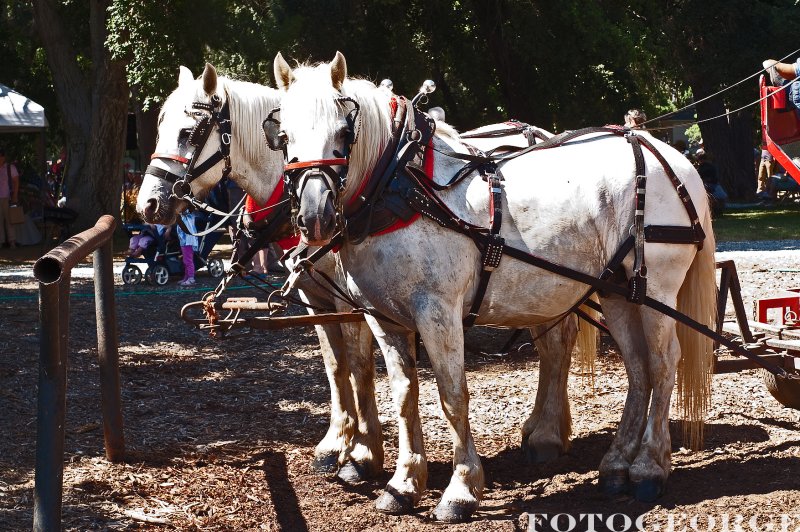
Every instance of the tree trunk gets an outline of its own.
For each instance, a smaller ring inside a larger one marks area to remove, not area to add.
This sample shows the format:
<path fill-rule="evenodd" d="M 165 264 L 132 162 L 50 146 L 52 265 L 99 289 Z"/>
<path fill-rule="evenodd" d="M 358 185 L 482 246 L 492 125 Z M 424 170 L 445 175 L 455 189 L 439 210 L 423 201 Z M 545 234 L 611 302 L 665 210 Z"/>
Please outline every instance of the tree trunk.
<path fill-rule="evenodd" d="M 700 124 L 704 144 L 718 170 L 719 182 L 732 200 L 752 200 L 755 193 L 755 175 L 752 138 L 752 117 L 748 114 L 717 118 Z M 727 112 L 724 103 L 719 97 L 699 103 L 696 107 L 699 120 L 718 116 Z M 699 87 L 693 83 L 692 88 L 693 94 L 710 94 L 714 87 Z"/>
<path fill-rule="evenodd" d="M 119 210 L 127 110 L 129 95 L 123 62 L 112 60 L 105 46 L 107 9 L 111 0 L 90 0 L 87 25 L 91 40 L 90 50 L 91 68 L 88 74 L 77 62 L 78 55 L 70 43 L 68 31 L 81 31 L 76 28 L 65 28 L 65 18 L 59 15 L 57 3 L 53 0 L 34 0 L 33 4 L 38 34 L 45 49 L 55 86 L 60 109 L 64 118 L 67 147 L 67 174 L 64 178 L 68 205 L 80 214 L 72 228 L 75 232 L 91 227 L 103 213 L 119 216 Z"/>
<path fill-rule="evenodd" d="M 140 104 L 137 101 L 135 111 L 138 147 L 139 153 L 139 167 L 143 169 L 149 164 L 151 156 L 155 150 L 157 138 L 157 132 L 159 109 L 153 105 L 146 111 L 142 109 Z"/>

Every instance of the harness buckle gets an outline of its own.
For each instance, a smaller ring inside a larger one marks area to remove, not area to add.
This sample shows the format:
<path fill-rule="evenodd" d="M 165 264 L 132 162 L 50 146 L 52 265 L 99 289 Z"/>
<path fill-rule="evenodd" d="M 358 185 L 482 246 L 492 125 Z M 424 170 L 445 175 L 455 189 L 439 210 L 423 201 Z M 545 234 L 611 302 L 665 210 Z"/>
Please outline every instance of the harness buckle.
<path fill-rule="evenodd" d="M 172 190 L 173 195 L 179 199 L 184 199 L 191 194 L 191 188 L 189 184 L 186 180 L 179 180 L 174 183 Z"/>
<path fill-rule="evenodd" d="M 231 134 L 226 132 L 221 134 L 221 141 L 223 145 L 229 146 L 231 143 L 232 138 Z"/>
<path fill-rule="evenodd" d="M 422 137 L 422 133 L 417 129 L 413 129 L 415 130 L 411 130 L 406 133 L 407 140 L 411 142 L 419 142 Z"/>

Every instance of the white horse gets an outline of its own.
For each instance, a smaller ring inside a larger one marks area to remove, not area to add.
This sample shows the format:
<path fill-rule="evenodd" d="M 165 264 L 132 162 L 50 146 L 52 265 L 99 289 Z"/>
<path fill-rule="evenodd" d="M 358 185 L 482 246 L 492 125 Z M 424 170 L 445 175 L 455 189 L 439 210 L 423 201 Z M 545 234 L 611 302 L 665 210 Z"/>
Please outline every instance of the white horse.
<path fill-rule="evenodd" d="M 217 77 L 215 70 L 208 65 L 201 80 L 194 80 L 188 69 L 181 67 L 178 87 L 165 102 L 160 115 L 158 142 L 152 165 L 180 176 L 184 174 L 192 149 L 187 140 L 199 117 L 191 106 L 195 101 L 208 105 L 215 94 L 230 106 L 232 143 L 230 149 L 231 178 L 260 204 L 266 204 L 282 180 L 283 162 L 281 154 L 266 148 L 259 118 L 265 116 L 278 105 L 278 92 L 268 87 Z M 314 469 L 323 472 L 337 471 L 344 481 L 358 481 L 375 475 L 382 469 L 383 457 L 382 437 L 374 397 L 374 362 L 371 354 L 372 336 L 367 326 L 355 324 L 317 326 L 324 361 L 331 388 L 331 418 L 328 431 L 315 450 Z M 534 410 L 522 428 L 523 447 L 531 461 L 547 461 L 568 450 L 571 424 L 566 388 L 571 351 L 578 335 L 580 354 L 593 354 L 593 331 L 585 326 L 579 335 L 577 320 L 571 315 L 548 332 L 544 326 L 536 326 L 533 331 L 541 358 L 540 379 Z M 172 183 L 148 171 L 145 176 L 137 201 L 138 210 L 148 223 L 172 224 L 187 204 L 172 197 Z M 340 301 L 314 283 L 300 277 L 299 286 L 302 298 L 318 307 L 329 308 L 342 305 Z M 192 194 L 202 197 L 218 183 L 223 174 L 224 163 L 220 161 L 190 182 Z M 499 144 L 525 145 L 525 139 L 519 135 L 498 140 L 470 139 L 470 143 L 489 150 Z M 220 149 L 220 135 L 211 133 L 196 158 L 200 164 Z M 333 255 L 328 254 L 315 265 L 316 269 L 333 278 L 338 274 Z M 503 125 L 492 125 L 475 131 L 496 130 Z"/>
<path fill-rule="evenodd" d="M 230 107 L 231 142 L 230 146 L 231 178 L 260 205 L 268 204 L 283 176 L 282 157 L 265 145 L 261 124 L 268 113 L 279 105 L 279 92 L 269 87 L 218 77 L 215 69 L 207 64 L 201 79 L 195 80 L 188 69 L 181 67 L 178 88 L 167 98 L 160 113 L 158 139 L 152 165 L 180 176 L 186 172 L 186 162 L 191 156 L 192 148 L 188 143 L 188 135 L 204 112 L 193 108 L 192 103 L 211 104 L 214 94 Z M 374 359 L 372 355 L 372 336 L 366 324 L 350 324 L 315 326 L 331 391 L 331 408 L 329 429 L 315 449 L 312 467 L 319 472 L 337 472 L 344 481 L 356 481 L 375 476 L 382 470 L 384 455 L 381 432 L 374 392 Z M 172 224 L 187 204 L 172 197 L 172 183 L 147 170 L 137 200 L 137 209 L 147 223 Z M 301 279 L 298 284 L 300 296 L 306 302 L 320 308 L 332 308 L 341 303 L 309 280 Z M 190 185 L 193 194 L 201 198 L 222 179 L 224 162 L 220 161 L 192 180 Z M 201 165 L 221 148 L 220 134 L 212 133 L 196 158 Z M 316 268 L 330 275 L 336 273 L 333 257 L 329 255 L 321 259 Z"/>
<path fill-rule="evenodd" d="M 400 417 L 397 470 L 377 505 L 404 507 L 420 498 L 426 482 L 426 463 L 417 408 L 417 388 L 412 361 L 401 340 L 411 331 L 419 331 L 430 358 L 453 443 L 453 475 L 433 515 L 443 521 L 465 520 L 478 508 L 485 477 L 469 428 L 469 398 L 464 370 L 462 320 L 473 303 L 482 255 L 470 238 L 444 228 L 427 216 L 392 233 L 369 237 L 358 245 L 345 242 L 339 252 L 350 292 L 402 327 L 372 319 L 368 322 L 383 349 Z M 531 152 L 503 163 L 503 235 L 506 245 L 595 277 L 600 274 L 626 239 L 634 222 L 634 160 L 629 142 L 617 135 L 598 135 L 557 148 Z M 297 195 L 304 239 L 319 246 L 333 237 L 325 212 L 342 212 L 370 175 L 392 133 L 388 96 L 368 81 L 348 79 L 345 58 L 339 52 L 331 63 L 292 69 L 279 53 L 274 62 L 275 78 L 283 93 L 280 118 L 293 168 L 308 168 L 295 174 L 292 185 Z M 662 493 L 670 468 L 669 406 L 679 361 L 686 409 L 698 420 L 707 401 L 712 342 L 660 313 L 610 292 L 600 294 L 608 325 L 625 361 L 630 384 L 624 411 L 614 442 L 600 464 L 600 484 L 609 493 L 631 487 L 636 498 L 650 500 Z M 706 236 L 703 246 L 647 242 L 644 247 L 649 272 L 647 295 L 680 310 L 709 327 L 714 322 L 715 302 L 714 242 L 707 200 L 700 177 L 686 159 L 667 145 L 648 137 L 674 170 L 693 201 Z M 566 312 L 587 289 L 587 285 L 505 256 L 493 274 L 476 323 L 517 327 L 548 322 Z M 688 227 L 691 220 L 666 172 L 650 152 L 644 151 L 648 185 L 644 224 Z M 477 172 L 438 195 L 460 219 L 485 227 L 489 219 L 489 195 L 486 184 Z M 433 181 L 444 184 L 464 165 L 459 159 L 436 156 Z M 458 139 L 439 133 L 432 140 L 438 150 L 466 151 Z M 348 163 L 347 182 L 341 191 L 330 175 Z M 361 107 L 351 136 L 348 131 L 354 100 Z M 633 253 L 621 264 L 629 278 L 633 273 Z M 348 139 L 355 139 L 349 156 L 345 145 Z"/>

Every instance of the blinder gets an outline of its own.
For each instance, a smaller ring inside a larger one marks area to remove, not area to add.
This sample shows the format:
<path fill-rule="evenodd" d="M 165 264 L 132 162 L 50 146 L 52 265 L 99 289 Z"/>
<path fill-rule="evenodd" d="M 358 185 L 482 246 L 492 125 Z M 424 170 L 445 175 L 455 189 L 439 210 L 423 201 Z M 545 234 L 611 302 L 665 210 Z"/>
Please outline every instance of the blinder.
<path fill-rule="evenodd" d="M 268 147 L 275 151 L 284 151 L 284 156 L 287 157 L 285 152 L 288 142 L 288 137 L 285 132 L 281 128 L 280 120 L 274 116 L 280 111 L 280 108 L 274 108 L 268 115 L 262 124 L 262 128 Z"/>

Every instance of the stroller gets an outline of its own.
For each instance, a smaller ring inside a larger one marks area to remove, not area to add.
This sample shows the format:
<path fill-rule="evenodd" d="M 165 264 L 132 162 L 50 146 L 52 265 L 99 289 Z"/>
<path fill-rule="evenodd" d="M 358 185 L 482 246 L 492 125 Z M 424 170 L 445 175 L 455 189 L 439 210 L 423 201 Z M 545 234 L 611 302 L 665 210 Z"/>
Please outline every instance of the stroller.
<path fill-rule="evenodd" d="M 129 285 L 139 284 L 143 278 L 149 283 L 161 286 L 166 285 L 172 276 L 183 276 L 184 270 L 181 250 L 176 241 L 165 237 L 166 229 L 161 226 L 156 226 L 161 230 L 153 231 L 150 226 L 139 224 L 126 224 L 125 229 L 132 238 L 138 234 L 152 237 L 137 255 L 127 257 L 121 275 L 124 284 Z M 206 268 L 210 275 L 214 278 L 220 278 L 225 272 L 223 260 L 208 257 L 221 236 L 221 232 L 216 231 L 200 237 L 199 250 L 194 252 L 194 261 L 196 269 Z M 199 223 L 201 230 L 210 227 L 211 219 L 206 219 L 204 223 Z M 146 265 L 144 275 L 138 264 Z"/>

